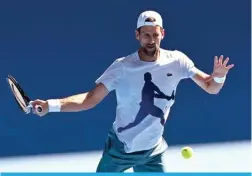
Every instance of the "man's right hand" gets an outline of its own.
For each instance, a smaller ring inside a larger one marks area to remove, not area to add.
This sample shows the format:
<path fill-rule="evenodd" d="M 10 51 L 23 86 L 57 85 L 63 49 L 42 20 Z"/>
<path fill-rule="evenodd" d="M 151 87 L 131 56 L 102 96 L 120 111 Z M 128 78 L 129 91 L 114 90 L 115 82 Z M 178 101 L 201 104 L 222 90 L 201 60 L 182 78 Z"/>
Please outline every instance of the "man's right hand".
<path fill-rule="evenodd" d="M 48 104 L 48 102 L 46 101 L 37 99 L 37 100 L 32 101 L 31 104 L 33 108 L 33 113 L 38 115 L 39 116 L 43 116 L 47 114 L 49 109 Z M 35 107 L 37 106 L 37 105 L 42 107 L 42 112 L 37 112 Z"/>

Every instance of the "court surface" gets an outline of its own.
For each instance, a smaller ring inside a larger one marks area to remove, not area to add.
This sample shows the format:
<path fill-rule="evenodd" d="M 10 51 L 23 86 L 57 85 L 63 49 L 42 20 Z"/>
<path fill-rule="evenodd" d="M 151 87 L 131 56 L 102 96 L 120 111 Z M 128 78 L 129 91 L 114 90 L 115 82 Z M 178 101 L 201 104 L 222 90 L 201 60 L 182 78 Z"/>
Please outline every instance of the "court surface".
<path fill-rule="evenodd" d="M 165 160 L 167 167 L 167 172 L 251 172 L 252 166 L 251 156 L 252 154 L 251 145 L 251 141 L 240 141 L 242 142 L 224 143 L 217 144 L 199 145 L 191 145 L 194 151 L 193 157 L 189 159 L 183 159 L 180 152 L 182 146 L 170 147 L 166 153 Z M 0 172 L 94 172 L 101 156 L 101 151 L 95 151 L 93 152 L 89 152 L 52 155 L 34 156 L 30 157 L 8 158 L 0 159 Z M 125 172 L 132 172 L 132 170 L 130 169 Z"/>

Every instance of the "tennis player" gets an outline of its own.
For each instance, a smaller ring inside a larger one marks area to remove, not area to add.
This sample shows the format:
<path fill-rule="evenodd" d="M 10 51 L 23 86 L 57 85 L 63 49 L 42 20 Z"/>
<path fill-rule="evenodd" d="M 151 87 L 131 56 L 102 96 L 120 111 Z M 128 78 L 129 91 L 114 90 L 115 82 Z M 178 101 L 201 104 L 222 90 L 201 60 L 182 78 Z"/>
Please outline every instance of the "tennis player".
<path fill-rule="evenodd" d="M 191 78 L 197 85 L 210 94 L 218 94 L 223 86 L 228 72 L 234 65 L 228 65 L 229 58 L 219 57 L 215 56 L 212 74 L 208 75 L 195 67 L 193 61 L 180 51 L 176 50 L 167 50 L 160 47 L 161 42 L 164 38 L 165 34 L 162 18 L 156 11 L 146 11 L 140 14 L 137 23 L 136 38 L 140 43 L 139 49 L 128 56 L 116 59 L 96 81 L 96 87 L 88 92 L 59 99 L 50 99 L 46 101 L 40 100 L 35 100 L 32 105 L 42 105 L 43 111 L 36 115 L 43 116 L 50 112 L 75 112 L 84 111 L 95 107 L 110 92 L 114 90 L 116 91 L 117 100 L 116 117 L 112 127 L 108 134 L 103 153 L 97 168 L 97 172 L 123 172 L 129 168 L 133 168 L 134 172 L 165 172 L 165 165 L 163 161 L 163 155 L 167 148 L 167 143 L 163 138 L 164 126 L 168 116 L 170 109 L 174 103 L 178 84 L 182 79 Z"/>

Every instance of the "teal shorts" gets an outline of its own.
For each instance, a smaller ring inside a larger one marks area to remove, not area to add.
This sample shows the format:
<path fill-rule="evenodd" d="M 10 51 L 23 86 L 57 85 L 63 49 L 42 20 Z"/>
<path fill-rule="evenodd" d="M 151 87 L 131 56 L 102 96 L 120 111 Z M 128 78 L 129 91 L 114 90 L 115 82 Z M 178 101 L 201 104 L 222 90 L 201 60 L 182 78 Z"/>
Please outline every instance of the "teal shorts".
<path fill-rule="evenodd" d="M 165 172 L 165 169 L 163 159 L 164 152 L 166 151 L 167 147 L 167 143 L 163 140 L 161 144 L 152 149 L 148 150 L 135 152 L 131 153 L 126 153 L 124 150 L 124 143 L 120 142 L 115 133 L 112 128 L 109 132 L 108 137 L 106 141 L 104 150 L 103 151 L 102 157 L 98 165 L 96 172 L 123 172 L 132 167 L 134 172 Z"/>

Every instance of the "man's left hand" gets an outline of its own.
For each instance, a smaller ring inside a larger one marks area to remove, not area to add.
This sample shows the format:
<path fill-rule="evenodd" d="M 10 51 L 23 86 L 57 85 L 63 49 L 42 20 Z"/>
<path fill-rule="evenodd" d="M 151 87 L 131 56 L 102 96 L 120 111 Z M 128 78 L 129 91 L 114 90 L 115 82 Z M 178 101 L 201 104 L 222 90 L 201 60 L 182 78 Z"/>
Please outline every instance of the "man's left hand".
<path fill-rule="evenodd" d="M 209 80 L 208 78 L 209 81 L 215 77 L 219 77 L 220 78 L 226 76 L 229 70 L 234 67 L 234 64 L 227 65 L 229 61 L 229 57 L 227 57 L 223 62 L 223 58 L 224 58 L 222 54 L 219 58 L 216 56 L 215 55 L 214 62 L 214 67 L 213 72 L 210 78 Z"/>

